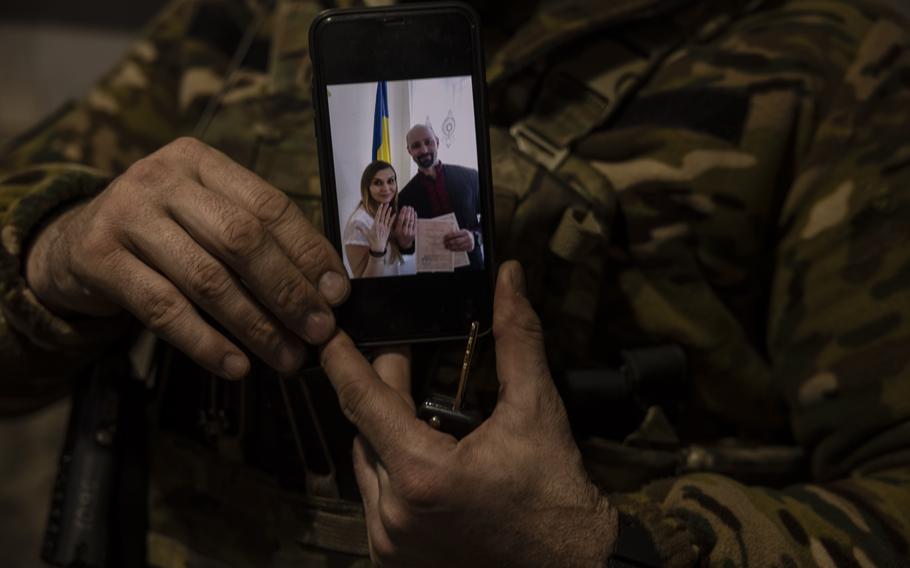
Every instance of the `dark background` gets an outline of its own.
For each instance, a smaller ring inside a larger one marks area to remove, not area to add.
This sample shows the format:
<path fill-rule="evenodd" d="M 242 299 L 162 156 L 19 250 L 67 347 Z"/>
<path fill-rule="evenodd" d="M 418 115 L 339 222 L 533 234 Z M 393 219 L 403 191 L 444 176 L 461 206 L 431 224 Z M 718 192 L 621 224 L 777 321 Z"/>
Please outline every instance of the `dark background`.
<path fill-rule="evenodd" d="M 83 2 L 68 0 L 13 0 L 0 2 L 0 76 L 2 83 L 0 90 L 0 144 L 31 125 L 70 98 L 81 96 L 88 90 L 95 79 L 115 63 L 146 22 L 165 4 L 164 0 L 90 0 Z"/>
<path fill-rule="evenodd" d="M 0 5 L 0 20 L 7 21 L 55 23 L 113 29 L 138 29 L 164 4 L 164 0 L 130 0 L 126 2 L 119 0 L 90 0 L 86 2 L 74 2 L 70 0 L 55 0 L 25 1 L 21 0 L 17 2 L 10 2 Z"/>
<path fill-rule="evenodd" d="M 164 0 L 0 0 L 0 146 L 11 137 L 32 125 L 69 99 L 84 96 L 96 79 L 115 64 L 152 15 L 164 5 Z M 63 400 L 29 416 L 0 419 L 0 564 L 5 568 L 26 568 L 43 567 L 38 555 L 59 451 L 69 411 L 69 401 Z"/>

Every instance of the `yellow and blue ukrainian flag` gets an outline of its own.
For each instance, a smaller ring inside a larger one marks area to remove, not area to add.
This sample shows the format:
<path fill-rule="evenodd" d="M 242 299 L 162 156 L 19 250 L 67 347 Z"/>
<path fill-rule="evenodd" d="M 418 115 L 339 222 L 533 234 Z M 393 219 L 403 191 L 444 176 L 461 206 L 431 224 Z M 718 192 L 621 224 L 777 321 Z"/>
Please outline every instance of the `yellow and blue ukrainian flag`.
<path fill-rule="evenodd" d="M 374 118 L 373 139 L 373 159 L 377 160 L 381 160 L 391 163 L 391 151 L 389 129 L 389 119 L 388 102 L 387 85 L 386 81 L 378 81 L 377 86 Z"/>

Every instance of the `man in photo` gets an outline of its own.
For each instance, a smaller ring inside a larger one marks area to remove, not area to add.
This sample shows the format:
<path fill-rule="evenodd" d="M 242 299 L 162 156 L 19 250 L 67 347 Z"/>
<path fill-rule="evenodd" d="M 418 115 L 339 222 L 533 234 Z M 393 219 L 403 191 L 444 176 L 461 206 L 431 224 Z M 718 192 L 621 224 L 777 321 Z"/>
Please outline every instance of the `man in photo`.
<path fill-rule="evenodd" d="M 443 164 L 438 157 L 439 140 L 430 125 L 418 124 L 409 129 L 406 135 L 407 150 L 418 167 L 418 172 L 402 189 L 399 196 L 399 207 L 409 206 L 414 208 L 418 219 L 428 219 L 454 213 L 458 223 L 458 229 L 445 235 L 444 244 L 447 249 L 456 252 L 467 252 L 471 264 L 455 270 L 479 270 L 483 269 L 482 236 L 480 221 L 479 177 L 477 170 L 453 164 Z"/>

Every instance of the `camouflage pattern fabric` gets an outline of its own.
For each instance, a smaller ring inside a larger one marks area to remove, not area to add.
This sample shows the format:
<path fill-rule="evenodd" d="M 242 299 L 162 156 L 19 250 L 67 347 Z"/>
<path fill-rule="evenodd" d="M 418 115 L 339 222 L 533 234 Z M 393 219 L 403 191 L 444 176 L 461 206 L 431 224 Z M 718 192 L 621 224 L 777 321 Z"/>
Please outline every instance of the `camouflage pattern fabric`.
<path fill-rule="evenodd" d="M 845 0 L 788 0 L 777 2 L 542 1 L 528 22 L 489 52 L 498 257 L 519 259 L 526 268 L 531 297 L 544 320 L 554 370 L 603 366 L 611 349 L 672 341 L 686 348 L 694 375 L 684 414 L 671 424 L 656 407 L 624 443 L 601 439 L 579 440 L 592 474 L 621 510 L 641 520 L 668 566 L 904 566 L 910 564 L 910 212 L 910 43 L 907 24 L 881 7 Z M 314 223 L 321 223 L 305 29 L 322 6 L 303 0 L 280 0 L 272 13 L 253 0 L 175 1 L 117 67 L 88 94 L 4 151 L 0 197 L 3 218 L 0 341 L 3 411 L 24 412 L 64 393 L 73 363 L 90 361 L 116 322 L 63 321 L 44 310 L 24 286 L 19 266 L 30 235 L 60 206 L 92 194 L 131 162 L 181 134 L 196 133 L 290 194 Z M 356 565 L 362 558 L 299 545 L 300 510 L 258 504 L 262 527 L 248 521 L 258 503 L 242 500 L 243 511 L 228 510 L 225 481 L 206 474 L 206 460 L 183 448 L 180 468 L 156 471 L 149 559 L 156 566 Z M 792 463 L 804 455 L 808 466 L 796 480 L 771 481 L 760 472 L 781 456 Z M 238 465 L 235 495 L 270 482 Z M 530 152 L 521 138 L 531 132 L 552 147 L 547 157 Z M 495 386 L 488 358 L 480 357 L 479 378 Z M 251 46 L 238 66 L 231 61 L 245 35 Z M 173 444 L 162 438 L 157 451 L 173 456 Z M 216 525 L 203 521 L 205 510 L 222 518 Z"/>

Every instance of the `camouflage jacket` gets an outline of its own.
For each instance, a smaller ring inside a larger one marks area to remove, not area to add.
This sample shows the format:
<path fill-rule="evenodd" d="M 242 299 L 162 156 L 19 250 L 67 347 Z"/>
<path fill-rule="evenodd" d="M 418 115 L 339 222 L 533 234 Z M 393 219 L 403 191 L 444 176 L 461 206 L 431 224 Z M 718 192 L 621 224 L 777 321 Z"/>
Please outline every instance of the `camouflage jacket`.
<path fill-rule="evenodd" d="M 903 239 L 910 237 L 910 43 L 906 24 L 883 8 L 848 0 L 701 2 L 574 0 L 542 3 L 516 29 L 487 33 L 498 258 L 517 258 L 526 266 L 531 297 L 543 318 L 555 370 L 606 366 L 611 349 L 674 342 L 686 348 L 692 375 L 683 410 L 671 419 L 653 406 L 638 429 L 620 443 L 594 437 L 579 440 L 593 476 L 621 509 L 641 520 L 666 565 L 906 566 L 910 561 L 910 249 Z M 305 30 L 321 6 L 309 0 L 279 0 L 273 9 L 252 0 L 174 0 L 121 61 L 82 101 L 71 104 L 13 143 L 0 161 L 0 210 L 3 220 L 0 271 L 0 410 L 23 413 L 67 392 L 72 369 L 96 357 L 122 322 L 60 319 L 43 309 L 25 286 L 21 271 L 22 251 L 43 220 L 64 204 L 95 194 L 134 161 L 181 134 L 199 135 L 289 194 L 315 224 L 321 221 Z M 228 565 L 291 565 L 315 559 L 289 552 L 287 541 L 329 547 L 306 528 L 356 507 L 295 509 L 259 474 L 239 467 L 206 471 L 175 443 L 151 500 L 162 511 L 177 501 L 179 479 L 219 503 L 197 499 L 184 512 L 152 512 L 150 562 L 163 566 L 193 565 L 200 554 Z M 806 468 L 795 478 L 771 478 L 781 456 L 805 456 Z M 221 516 L 212 541 L 197 531 L 207 512 Z M 242 499 L 228 500 L 223 488 L 251 478 Z M 230 508 L 245 507 L 235 523 L 224 520 Z M 362 542 L 335 548 L 362 554 Z M 478 373 L 490 380 L 489 364 Z"/>

